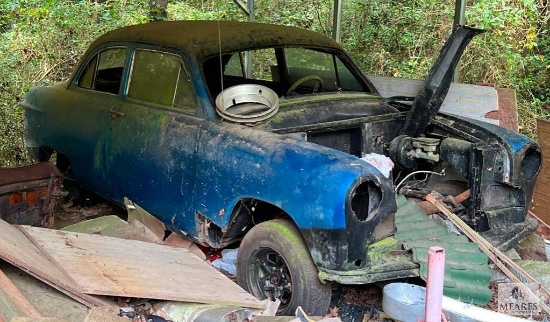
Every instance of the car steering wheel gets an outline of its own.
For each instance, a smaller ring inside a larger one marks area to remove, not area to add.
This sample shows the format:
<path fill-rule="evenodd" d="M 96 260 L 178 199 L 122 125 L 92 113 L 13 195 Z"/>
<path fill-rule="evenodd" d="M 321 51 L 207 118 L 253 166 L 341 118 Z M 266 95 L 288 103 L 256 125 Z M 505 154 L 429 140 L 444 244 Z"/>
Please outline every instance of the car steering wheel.
<path fill-rule="evenodd" d="M 313 89 L 312 93 L 314 93 L 318 91 L 322 91 L 324 87 L 324 83 L 322 78 L 316 75 L 307 75 L 297 80 L 291 85 L 286 94 L 287 96 L 293 93 L 296 88 L 304 83 L 308 81 L 316 81 L 318 82 L 317 86 L 313 87 Z"/>

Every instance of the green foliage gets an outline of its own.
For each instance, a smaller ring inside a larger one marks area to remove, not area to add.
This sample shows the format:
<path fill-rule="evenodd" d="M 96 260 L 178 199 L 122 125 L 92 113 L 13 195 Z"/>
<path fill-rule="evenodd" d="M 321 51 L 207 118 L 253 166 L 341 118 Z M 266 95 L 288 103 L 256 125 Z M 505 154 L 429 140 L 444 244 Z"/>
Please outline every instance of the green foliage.
<path fill-rule="evenodd" d="M 397 77 L 414 78 L 424 78 L 437 55 L 440 47 L 450 31 L 452 25 L 454 2 L 449 0 L 445 1 L 437 0 L 411 1 L 396 1 L 359 0 L 350 3 L 345 9 L 342 28 L 342 38 L 343 44 L 360 64 L 363 70 L 369 74 L 379 74 Z"/>
<path fill-rule="evenodd" d="M 79 58 L 93 39 L 104 32 L 124 25 L 147 22 L 147 7 L 145 2 L 129 1 L 123 6 L 119 1 L 108 1 L 101 3 L 84 1 L 30 0 L 0 0 L 0 24 L 2 34 L 0 38 L 0 52 L 4 53 L 0 59 L 0 97 L 1 117 L 0 132 L 3 134 L 0 139 L 0 166 L 13 166 L 30 162 L 24 146 L 24 116 L 20 103 L 29 87 L 39 85 L 49 85 L 67 79 Z"/>
<path fill-rule="evenodd" d="M 93 39 L 105 32 L 121 26 L 148 22 L 150 12 L 150 0 L 0 0 L 0 134 L 0 166 L 13 166 L 30 162 L 24 147 L 24 116 L 20 103 L 29 87 L 39 85 L 50 85 L 68 78 L 79 58 Z M 550 118 L 550 38 L 549 5 L 546 1 L 526 0 L 480 0 L 469 2 L 466 11 L 466 25 L 488 29 L 486 33 L 475 38 L 461 62 L 461 81 L 468 83 L 492 83 L 499 87 L 517 89 L 521 127 L 524 133 L 534 135 L 534 118 Z M 409 78 L 424 78 L 452 28 L 455 0 L 413 0 L 409 1 L 391 0 L 348 0 L 343 2 L 342 33 L 342 44 L 366 73 Z M 333 2 L 321 0 L 255 0 L 255 21 L 291 25 L 314 30 L 330 36 L 332 32 Z M 231 0 L 168 0 L 167 19 L 214 20 L 246 20 L 244 13 Z"/>
<path fill-rule="evenodd" d="M 525 0 L 519 1 L 485 0 L 470 7 L 468 11 L 468 22 L 487 30 L 485 34 L 475 40 L 470 49 L 469 54 L 464 60 L 463 66 L 467 66 L 467 70 L 464 74 L 465 81 L 491 83 L 498 87 L 511 88 L 516 89 L 518 96 L 518 110 L 520 117 L 520 129 L 525 133 L 535 137 L 535 118 L 550 119 L 550 91 L 548 84 L 550 77 L 550 43 L 548 39 L 549 27 L 548 22 L 549 18 L 548 5 L 542 8 L 542 2 L 529 1 Z"/>
<path fill-rule="evenodd" d="M 208 1 L 191 0 L 187 1 L 173 1 L 168 3 L 168 20 L 231 20 L 235 17 L 239 16 L 239 8 L 231 1 Z"/>

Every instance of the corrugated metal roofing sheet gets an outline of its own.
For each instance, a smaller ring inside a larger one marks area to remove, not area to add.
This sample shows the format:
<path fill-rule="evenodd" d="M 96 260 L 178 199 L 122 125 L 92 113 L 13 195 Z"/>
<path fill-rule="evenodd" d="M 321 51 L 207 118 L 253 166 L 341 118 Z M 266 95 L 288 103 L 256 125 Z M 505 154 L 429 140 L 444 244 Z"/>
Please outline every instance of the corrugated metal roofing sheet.
<path fill-rule="evenodd" d="M 407 200 L 404 196 L 398 195 L 397 200 L 398 210 L 395 217 L 396 232 L 395 237 L 398 241 L 403 243 L 404 249 L 411 249 L 413 253 L 413 260 L 420 265 L 420 277 L 426 281 L 427 274 L 428 249 L 432 246 L 439 246 L 444 248 L 446 253 L 445 266 L 444 295 L 466 302 L 471 302 L 481 305 L 486 305 L 492 296 L 488 286 L 492 275 L 488 265 L 488 257 L 480 251 L 477 245 L 469 241 L 466 237 L 449 231 L 443 222 L 434 218 L 430 218 L 413 200 Z"/>

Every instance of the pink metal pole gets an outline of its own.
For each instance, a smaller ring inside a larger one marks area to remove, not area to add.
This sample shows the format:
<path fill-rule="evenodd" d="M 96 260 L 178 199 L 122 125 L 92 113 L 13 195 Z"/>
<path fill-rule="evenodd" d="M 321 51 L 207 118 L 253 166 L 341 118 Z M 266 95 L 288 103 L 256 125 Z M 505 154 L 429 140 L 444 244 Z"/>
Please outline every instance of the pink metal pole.
<path fill-rule="evenodd" d="M 425 317 L 425 322 L 440 322 L 446 318 L 442 314 L 442 303 L 444 280 L 445 254 L 444 248 L 437 246 L 429 247 L 428 261 L 427 280 L 426 294 Z"/>

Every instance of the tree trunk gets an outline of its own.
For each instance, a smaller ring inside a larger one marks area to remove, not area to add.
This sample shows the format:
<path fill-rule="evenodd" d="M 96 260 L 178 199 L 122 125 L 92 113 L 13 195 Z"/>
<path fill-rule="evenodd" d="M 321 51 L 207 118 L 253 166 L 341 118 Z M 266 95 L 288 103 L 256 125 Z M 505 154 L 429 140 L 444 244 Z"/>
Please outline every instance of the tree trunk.
<path fill-rule="evenodd" d="M 152 21 L 166 20 L 167 18 L 167 8 L 168 0 L 148 0 L 149 8 L 149 20 Z"/>

